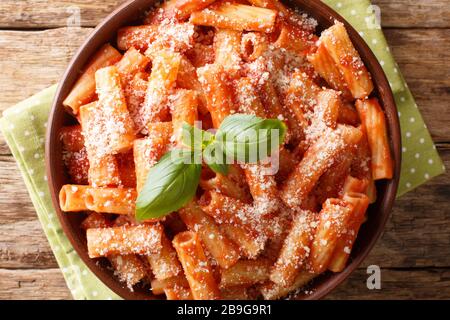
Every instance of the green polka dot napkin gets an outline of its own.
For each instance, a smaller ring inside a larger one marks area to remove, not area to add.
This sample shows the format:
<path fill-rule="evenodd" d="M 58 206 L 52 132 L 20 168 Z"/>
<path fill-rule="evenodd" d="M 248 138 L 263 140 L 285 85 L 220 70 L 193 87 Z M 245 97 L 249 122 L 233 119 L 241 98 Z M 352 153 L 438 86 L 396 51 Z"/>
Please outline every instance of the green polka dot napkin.
<path fill-rule="evenodd" d="M 69 288 L 75 299 L 120 299 L 89 271 L 69 243 L 54 212 L 47 185 L 44 162 L 44 139 L 47 121 L 51 103 L 57 86 L 53 86 L 5 111 L 0 121 L 0 127 L 17 162 L 42 226 Z M 360 33 L 375 53 L 388 77 L 394 92 L 401 123 L 403 148 L 403 157 L 401 177 L 398 196 L 402 195 L 433 177 L 440 174 L 445 170 L 413 98 L 390 52 L 382 32 L 377 24 L 374 13 L 378 11 L 366 0 L 326 0 L 325 2 L 346 18 Z"/>

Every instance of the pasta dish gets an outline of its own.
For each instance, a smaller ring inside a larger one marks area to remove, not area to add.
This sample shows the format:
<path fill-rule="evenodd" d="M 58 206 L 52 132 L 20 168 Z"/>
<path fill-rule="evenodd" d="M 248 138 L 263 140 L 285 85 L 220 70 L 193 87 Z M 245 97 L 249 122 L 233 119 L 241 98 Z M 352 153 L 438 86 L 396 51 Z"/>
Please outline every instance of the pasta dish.
<path fill-rule="evenodd" d="M 169 0 L 146 13 L 140 24 L 122 27 L 117 33 L 116 43 L 106 44 L 91 57 L 63 104 L 74 123 L 64 127 L 60 133 L 64 162 L 70 183 L 62 187 L 59 196 L 61 209 L 68 214 L 78 214 L 86 216 L 80 227 L 85 230 L 89 258 L 107 258 L 118 280 L 130 289 L 147 288 L 149 293 L 170 299 L 278 299 L 306 289 L 312 279 L 325 272 L 341 272 L 346 268 L 361 225 L 367 220 L 367 207 L 376 200 L 376 180 L 393 178 L 393 167 L 384 112 L 373 91 L 371 76 L 351 41 L 343 24 L 338 22 L 320 33 L 316 32 L 317 22 L 301 12 L 288 8 L 277 0 L 219 1 L 209 0 Z M 268 146 L 267 153 L 248 157 L 253 145 L 259 153 L 263 143 Z"/>

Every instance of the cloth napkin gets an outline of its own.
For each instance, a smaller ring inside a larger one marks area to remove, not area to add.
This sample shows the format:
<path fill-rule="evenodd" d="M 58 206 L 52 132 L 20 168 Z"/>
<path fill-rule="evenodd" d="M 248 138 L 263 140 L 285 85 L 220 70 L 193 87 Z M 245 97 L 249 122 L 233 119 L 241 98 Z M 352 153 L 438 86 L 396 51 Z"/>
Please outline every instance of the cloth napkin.
<path fill-rule="evenodd" d="M 56 89 L 55 85 L 16 105 L 5 111 L 0 121 L 0 127 L 16 160 L 41 224 L 74 299 L 121 299 L 105 286 L 83 263 L 64 234 L 53 208 L 47 184 L 44 161 L 44 139 L 49 111 Z M 438 154 L 412 95 L 407 86 L 394 59 L 391 54 L 383 34 L 376 22 L 373 8 L 368 0 L 325 0 L 327 4 L 337 11 L 358 30 L 375 54 L 383 67 L 394 92 L 401 123 L 403 150 L 402 168 L 398 196 L 403 194 L 424 183 L 429 179 L 444 172 L 445 168 Z"/>

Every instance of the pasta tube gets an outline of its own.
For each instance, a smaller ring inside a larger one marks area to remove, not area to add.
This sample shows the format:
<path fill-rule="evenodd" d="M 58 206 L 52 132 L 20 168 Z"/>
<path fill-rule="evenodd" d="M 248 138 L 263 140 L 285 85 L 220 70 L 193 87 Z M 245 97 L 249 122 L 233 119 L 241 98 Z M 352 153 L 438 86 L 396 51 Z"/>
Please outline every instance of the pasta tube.
<path fill-rule="evenodd" d="M 239 4 L 235 4 L 224 2 L 217 6 L 217 7 L 204 9 L 204 10 L 195 12 L 191 14 L 190 22 L 196 25 L 210 26 L 222 29 L 230 29 L 240 31 L 254 31 L 269 32 L 273 31 L 277 14 L 274 10 Z"/>
<path fill-rule="evenodd" d="M 91 58 L 69 94 L 63 102 L 63 105 L 69 108 L 75 116 L 77 115 L 80 107 L 91 102 L 95 99 L 95 72 L 99 69 L 112 65 L 121 59 L 122 55 L 114 48 L 110 44 L 105 44 Z"/>
<path fill-rule="evenodd" d="M 87 229 L 87 241 L 89 257 L 94 258 L 116 255 L 126 255 L 131 254 L 148 255 L 159 252 L 161 249 L 161 241 L 162 227 L 157 224 L 144 224 L 136 226 L 127 226 L 108 228 Z"/>
<path fill-rule="evenodd" d="M 216 281 L 213 276 L 211 267 L 206 257 L 197 234 L 191 231 L 188 231 L 177 234 L 173 240 L 173 244 L 177 252 L 180 261 L 182 265 L 192 293 L 193 298 L 196 300 L 219 299 L 220 293 Z"/>
<path fill-rule="evenodd" d="M 189 229 L 197 232 L 205 248 L 223 269 L 227 269 L 236 263 L 239 258 L 239 252 L 236 247 L 219 228 L 211 217 L 204 213 L 203 211 L 196 202 L 191 202 L 179 211 L 180 216 Z"/>

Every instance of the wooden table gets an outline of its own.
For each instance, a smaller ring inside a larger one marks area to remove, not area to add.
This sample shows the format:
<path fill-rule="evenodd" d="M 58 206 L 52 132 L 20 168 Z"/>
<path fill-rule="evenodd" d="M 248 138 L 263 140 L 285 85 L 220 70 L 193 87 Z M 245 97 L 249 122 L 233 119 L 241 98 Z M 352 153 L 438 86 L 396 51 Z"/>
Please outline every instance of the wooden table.
<path fill-rule="evenodd" d="M 398 200 L 384 234 L 362 266 L 343 284 L 328 297 L 338 299 L 385 299 L 450 298 L 450 174 L 446 173 Z M 71 57 L 95 25 L 124 0 L 76 0 L 0 0 L 0 111 L 58 81 Z M 377 0 L 373 2 L 381 7 L 383 27 L 390 46 L 415 97 L 438 149 L 446 164 L 450 169 L 450 0 Z M 4 138 L 0 134 L 0 299 L 70 299 L 71 297 L 39 223 L 17 167 Z M 382 290 L 368 290 L 366 284 L 366 267 L 373 264 L 381 266 Z M 67 20 L 74 8 L 69 8 L 75 3 L 81 10 L 82 28 L 67 27 Z"/>

